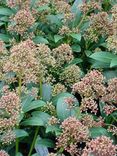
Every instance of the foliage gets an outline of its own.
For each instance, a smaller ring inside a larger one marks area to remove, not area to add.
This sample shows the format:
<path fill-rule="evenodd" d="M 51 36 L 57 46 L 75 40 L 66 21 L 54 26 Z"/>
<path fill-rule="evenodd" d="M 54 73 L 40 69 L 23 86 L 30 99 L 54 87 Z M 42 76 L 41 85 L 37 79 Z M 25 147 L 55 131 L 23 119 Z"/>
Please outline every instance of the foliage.
<path fill-rule="evenodd" d="M 117 119 L 117 44 L 117 5 L 115 1 L 109 0 L 97 1 L 99 0 L 68 0 L 64 1 L 60 0 L 1 0 L 0 3 L 0 155 L 7 156 L 18 156 L 76 156 L 116 156 L 117 146 L 117 129 L 116 125 Z"/>

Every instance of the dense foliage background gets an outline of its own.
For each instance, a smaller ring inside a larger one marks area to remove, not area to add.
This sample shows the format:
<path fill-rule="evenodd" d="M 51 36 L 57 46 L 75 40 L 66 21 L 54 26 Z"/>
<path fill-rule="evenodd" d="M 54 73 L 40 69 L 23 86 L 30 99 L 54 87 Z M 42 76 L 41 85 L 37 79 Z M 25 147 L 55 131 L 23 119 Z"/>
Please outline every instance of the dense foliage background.
<path fill-rule="evenodd" d="M 116 156 L 117 152 L 117 104 L 117 7 L 116 0 L 29 0 L 0 0 L 0 156 L 88 156 Z"/>

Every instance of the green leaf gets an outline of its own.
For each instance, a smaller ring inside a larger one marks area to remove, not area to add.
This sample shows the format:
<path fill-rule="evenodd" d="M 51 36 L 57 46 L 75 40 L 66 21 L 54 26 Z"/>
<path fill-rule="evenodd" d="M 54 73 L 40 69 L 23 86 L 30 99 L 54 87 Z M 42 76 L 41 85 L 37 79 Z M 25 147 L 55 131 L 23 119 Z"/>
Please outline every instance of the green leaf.
<path fill-rule="evenodd" d="M 95 128 L 90 128 L 90 130 L 91 138 L 95 138 L 101 136 L 105 136 L 110 137 L 110 135 L 108 131 L 104 128 L 100 127 L 93 127 Z"/>
<path fill-rule="evenodd" d="M 99 102 L 99 106 L 101 115 L 103 118 L 107 115 L 104 113 L 103 107 L 105 106 L 105 103 L 101 102 Z"/>
<path fill-rule="evenodd" d="M 14 72 L 8 72 L 5 74 L 5 78 L 8 79 L 14 78 L 16 75 Z"/>
<path fill-rule="evenodd" d="M 81 52 L 81 48 L 80 45 L 72 45 L 71 47 L 74 52 Z"/>
<path fill-rule="evenodd" d="M 75 100 L 75 97 L 71 94 L 68 93 L 64 94 L 64 96 L 59 97 L 57 103 L 57 108 L 56 106 L 57 111 L 57 115 L 60 120 L 62 120 L 62 121 L 70 116 L 74 116 L 75 114 L 75 110 L 73 109 L 68 109 L 68 105 L 65 101 L 65 98 L 70 97 L 74 98 Z M 76 105 L 78 105 L 78 102 L 75 102 Z"/>
<path fill-rule="evenodd" d="M 72 60 L 68 65 L 79 64 L 79 63 L 83 62 L 83 60 L 79 58 L 76 58 Z"/>
<path fill-rule="evenodd" d="M 42 6 L 37 8 L 36 10 L 40 12 L 42 11 L 49 10 L 50 10 L 50 7 L 48 5 L 44 5 Z"/>
<path fill-rule="evenodd" d="M 14 131 L 16 135 L 16 138 L 19 138 L 28 136 L 28 133 L 25 131 L 21 129 L 15 129 Z"/>
<path fill-rule="evenodd" d="M 92 53 L 92 51 L 86 50 L 85 49 L 85 53 L 87 57 L 91 55 Z"/>
<path fill-rule="evenodd" d="M 3 15 L 10 16 L 14 13 L 13 12 L 11 9 L 2 7 L 0 9 L 0 15 Z"/>
<path fill-rule="evenodd" d="M 0 33 L 0 40 L 5 41 L 3 42 L 8 42 L 12 39 L 10 35 Z"/>
<path fill-rule="evenodd" d="M 19 115 L 19 122 L 21 122 L 23 120 L 24 116 L 25 115 L 23 111 L 21 111 Z"/>
<path fill-rule="evenodd" d="M 18 156 L 23 156 L 23 154 L 19 152 L 15 155 Z"/>
<path fill-rule="evenodd" d="M 1 18 L 0 16 L 0 21 L 4 22 L 8 22 L 9 20 L 8 16 L 2 16 Z"/>
<path fill-rule="evenodd" d="M 81 12 L 79 8 L 78 9 L 78 5 L 81 5 L 83 2 L 83 0 L 75 0 L 72 6 L 72 11 L 73 13 L 77 13 L 78 15 L 82 13 Z"/>
<path fill-rule="evenodd" d="M 83 0 L 75 0 L 71 9 L 74 14 L 75 12 L 76 17 L 75 15 L 74 26 L 78 27 L 76 26 L 78 26 L 80 21 L 81 21 L 83 16 L 81 11 L 79 7 L 77 7 L 83 3 Z"/>
<path fill-rule="evenodd" d="M 103 74 L 106 79 L 106 81 L 107 81 L 113 78 L 117 77 L 117 69 L 107 69 L 109 70 L 105 70 L 103 73 Z"/>
<path fill-rule="evenodd" d="M 55 24 L 59 26 L 61 26 L 62 23 L 61 20 L 64 16 L 60 14 L 56 15 L 47 15 L 47 19 L 51 24 Z"/>
<path fill-rule="evenodd" d="M 57 102 L 59 98 L 67 96 L 68 98 L 69 94 L 69 93 L 64 92 L 62 93 L 61 93 L 56 96 L 52 99 L 53 104 L 56 105 L 57 105 Z M 71 94 L 70 93 L 70 95 L 71 95 Z"/>
<path fill-rule="evenodd" d="M 37 153 L 34 154 L 30 156 L 41 156 Z"/>
<path fill-rule="evenodd" d="M 95 59 L 91 67 L 92 68 L 98 69 L 103 68 L 109 68 L 110 67 L 110 63 L 101 62 L 96 60 Z"/>
<path fill-rule="evenodd" d="M 107 124 L 114 124 L 112 123 L 117 122 L 117 111 L 114 112 L 110 114 L 111 115 L 106 116 L 105 121 Z"/>
<path fill-rule="evenodd" d="M 47 146 L 46 147 L 47 141 L 45 145 L 44 146 L 44 142 L 40 144 L 40 143 L 42 139 L 39 137 L 38 137 L 36 141 L 35 148 L 36 152 L 41 156 L 48 156 L 49 152 Z"/>
<path fill-rule="evenodd" d="M 30 96 L 26 96 L 22 101 L 22 110 L 23 112 L 27 112 L 27 109 L 29 108 L 29 104 L 30 106 L 31 104 L 34 99 L 34 97 Z"/>
<path fill-rule="evenodd" d="M 100 61 L 100 62 L 111 63 L 111 61 L 114 57 L 115 59 L 115 55 L 109 52 L 95 52 L 97 53 L 92 53 L 94 54 L 90 55 L 90 58 Z"/>
<path fill-rule="evenodd" d="M 45 126 L 47 124 L 49 119 L 51 116 L 47 113 L 38 111 L 34 111 L 33 113 L 32 111 L 32 116 L 40 118 L 43 122 Z"/>
<path fill-rule="evenodd" d="M 0 81 L 0 92 L 1 92 L 4 85 L 4 82 L 2 81 Z"/>
<path fill-rule="evenodd" d="M 49 102 L 52 96 L 52 86 L 49 84 L 48 83 L 44 83 L 42 86 L 42 99 L 47 102 L 48 100 Z"/>
<path fill-rule="evenodd" d="M 60 134 L 61 134 L 61 130 L 58 125 L 48 125 L 46 128 L 46 133 L 52 132 L 50 133 L 55 133 L 56 137 L 57 136 Z"/>
<path fill-rule="evenodd" d="M 36 141 L 35 146 L 41 145 L 46 147 L 53 148 L 55 147 L 54 141 L 53 141 L 49 139 L 41 139 L 39 136 Z"/>
<path fill-rule="evenodd" d="M 38 29 L 39 22 L 35 22 L 29 29 L 30 32 L 32 32 L 36 31 L 37 27 Z"/>
<path fill-rule="evenodd" d="M 46 39 L 42 36 L 36 36 L 33 40 L 36 44 L 41 43 L 48 44 L 49 43 L 47 39 Z"/>
<path fill-rule="evenodd" d="M 71 32 L 70 36 L 75 39 L 79 41 L 81 41 L 81 34 L 79 33 L 80 34 L 72 33 Z"/>
<path fill-rule="evenodd" d="M 4 22 L 0 22 L 0 26 L 4 25 L 5 23 Z"/>
<path fill-rule="evenodd" d="M 54 35 L 54 39 L 55 43 L 56 43 L 63 38 L 62 36 L 58 35 Z"/>
<path fill-rule="evenodd" d="M 23 109 L 24 113 L 25 113 L 31 110 L 44 106 L 46 103 L 44 101 L 40 100 L 36 100 L 34 101 L 33 101 L 30 103 L 26 105 L 25 104 L 25 108 L 24 106 Z"/>
<path fill-rule="evenodd" d="M 44 122 L 42 121 L 43 120 L 38 117 L 33 117 L 35 116 L 31 117 L 22 122 L 21 125 L 28 126 L 44 126 Z"/>
<path fill-rule="evenodd" d="M 112 59 L 111 62 L 110 67 L 114 67 L 117 66 L 117 57 L 116 57 Z"/>

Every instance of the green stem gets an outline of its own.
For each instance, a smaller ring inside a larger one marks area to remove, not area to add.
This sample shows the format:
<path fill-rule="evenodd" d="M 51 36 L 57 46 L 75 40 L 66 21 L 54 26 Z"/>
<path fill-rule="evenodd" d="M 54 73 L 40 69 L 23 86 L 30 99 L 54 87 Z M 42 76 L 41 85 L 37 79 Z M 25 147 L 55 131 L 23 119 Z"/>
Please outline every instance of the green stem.
<path fill-rule="evenodd" d="M 31 156 L 33 149 L 34 148 L 37 137 L 39 131 L 39 127 L 37 127 L 35 133 L 31 147 L 29 152 L 28 156 Z"/>
<path fill-rule="evenodd" d="M 21 75 L 19 78 L 19 85 L 18 94 L 20 98 L 21 95 L 21 85 L 22 87 Z"/>
<path fill-rule="evenodd" d="M 62 146 L 57 153 L 57 154 L 61 154 L 64 150 L 64 148 Z"/>
<path fill-rule="evenodd" d="M 22 86 L 21 76 L 19 76 L 19 85 L 18 92 L 19 98 L 21 95 L 21 84 Z M 20 139 L 16 138 L 16 155 L 19 151 L 19 140 Z M 18 126 L 15 128 L 19 128 L 19 126 Z"/>
<path fill-rule="evenodd" d="M 35 133 L 32 144 L 31 143 L 31 148 L 30 148 L 28 156 L 31 156 L 32 152 L 34 148 L 35 144 L 38 134 L 39 130 L 39 126 L 38 126 L 35 131 Z M 42 99 L 42 81 L 40 81 L 40 96 Z"/>
<path fill-rule="evenodd" d="M 42 81 L 40 81 L 40 96 L 42 99 Z"/>
<path fill-rule="evenodd" d="M 19 149 L 19 141 L 17 137 L 16 139 L 16 155 L 18 153 Z"/>
<path fill-rule="evenodd" d="M 85 18 L 85 15 L 83 15 L 83 16 L 79 23 L 77 27 L 78 27 L 79 29 L 82 24 Z"/>
<path fill-rule="evenodd" d="M 111 117 L 117 122 L 117 120 L 111 113 Z"/>

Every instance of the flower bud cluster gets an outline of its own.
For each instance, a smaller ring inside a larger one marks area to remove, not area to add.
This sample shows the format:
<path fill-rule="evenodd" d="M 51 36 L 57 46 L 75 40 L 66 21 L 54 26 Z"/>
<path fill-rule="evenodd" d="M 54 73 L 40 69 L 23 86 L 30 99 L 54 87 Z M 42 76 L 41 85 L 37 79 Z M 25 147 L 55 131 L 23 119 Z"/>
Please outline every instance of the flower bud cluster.
<path fill-rule="evenodd" d="M 80 107 L 81 111 L 85 111 L 87 112 L 89 110 L 94 113 L 96 114 L 98 110 L 98 105 L 96 101 L 98 99 L 99 99 L 106 94 L 106 87 L 104 85 L 104 78 L 102 74 L 102 73 L 97 70 L 93 70 L 91 71 L 82 78 L 81 81 L 78 82 L 73 85 L 73 90 L 72 88 L 73 93 L 78 93 L 81 97 L 82 98 L 81 105 Z"/>
<path fill-rule="evenodd" d="M 102 97 L 102 101 L 107 103 L 110 104 L 116 104 L 117 100 L 117 78 L 113 78 L 108 81 L 108 86 L 107 87 L 105 96 Z"/>
<path fill-rule="evenodd" d="M 80 79 L 82 75 L 81 69 L 76 65 L 69 65 L 69 66 L 64 69 L 64 70 L 60 75 L 60 80 L 64 82 L 65 85 L 70 87 L 75 83 L 79 81 L 80 81 Z"/>
<path fill-rule="evenodd" d="M 28 29 L 30 27 L 34 24 L 35 20 L 32 14 L 29 9 L 21 9 L 21 11 L 20 9 L 12 19 L 11 17 L 11 23 L 8 28 L 9 31 L 13 31 L 14 33 L 14 31 L 18 33 L 19 34 L 23 35 Z"/>
<path fill-rule="evenodd" d="M 0 156 L 9 156 L 8 152 L 7 154 L 6 151 L 2 150 L 0 150 L 0 151 Z"/>
<path fill-rule="evenodd" d="M 62 122 L 61 129 L 62 127 L 62 131 L 61 135 L 57 138 L 57 144 L 56 144 L 57 146 L 55 147 L 59 148 L 63 148 L 72 155 L 76 155 L 74 154 L 78 153 L 77 144 L 83 142 L 87 142 L 89 137 L 89 132 L 87 126 L 85 126 L 78 120 L 74 117 L 70 117 L 66 119 Z"/>
<path fill-rule="evenodd" d="M 15 138 L 15 133 L 13 132 L 13 128 L 17 125 L 19 124 L 19 116 L 21 111 L 21 107 L 20 100 L 18 96 L 14 91 L 10 92 L 6 86 L 1 93 L 2 95 L 0 99 L 0 136 L 2 137 L 0 137 L 2 144 L 6 144 L 10 143 L 15 140 L 16 136 Z"/>
<path fill-rule="evenodd" d="M 89 142 L 87 144 L 82 155 L 83 156 L 93 155 L 96 156 L 116 156 L 117 152 L 116 154 L 117 150 L 117 146 L 113 144 L 113 141 L 109 139 L 111 138 L 104 136 L 100 136 L 102 137 L 97 137 L 96 139 L 92 140 Z"/>
<path fill-rule="evenodd" d="M 56 66 L 59 67 L 63 66 L 65 63 L 68 63 L 73 60 L 74 57 L 73 56 L 72 50 L 70 46 L 68 45 L 70 44 L 61 44 L 60 46 L 52 50 L 52 54 L 55 59 L 56 59 Z"/>
<path fill-rule="evenodd" d="M 59 83 L 58 83 L 54 85 L 52 91 L 52 96 L 55 96 L 63 92 L 67 92 L 65 91 L 67 90 L 63 84 Z"/>

